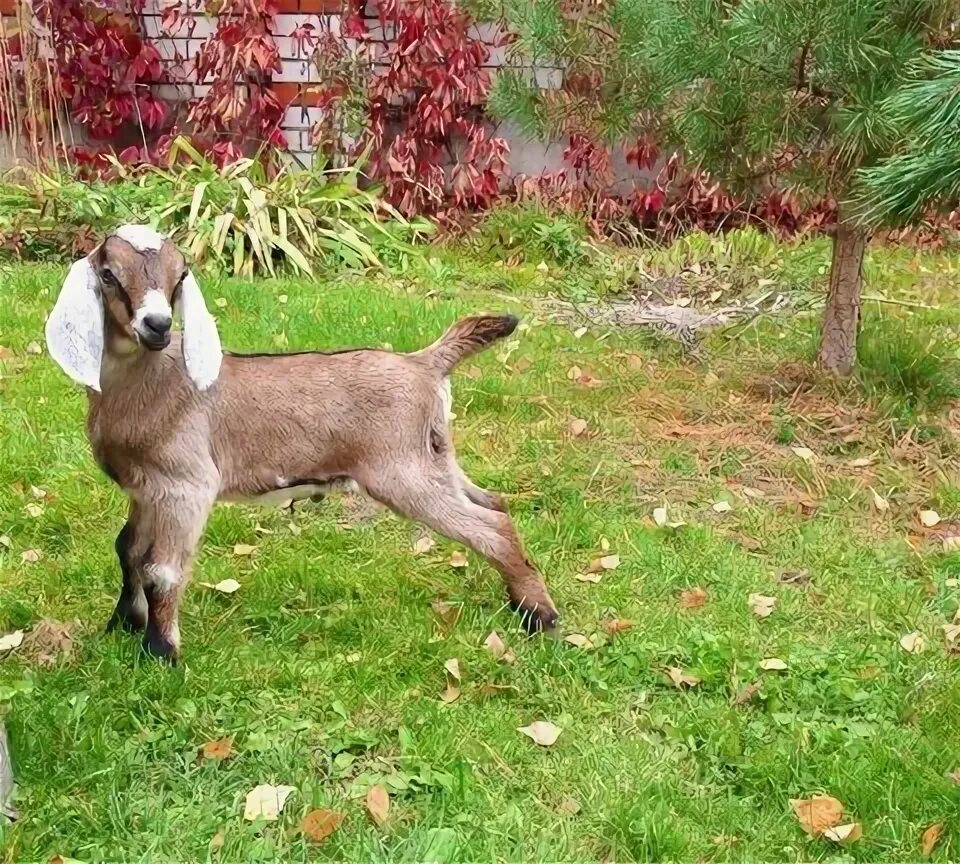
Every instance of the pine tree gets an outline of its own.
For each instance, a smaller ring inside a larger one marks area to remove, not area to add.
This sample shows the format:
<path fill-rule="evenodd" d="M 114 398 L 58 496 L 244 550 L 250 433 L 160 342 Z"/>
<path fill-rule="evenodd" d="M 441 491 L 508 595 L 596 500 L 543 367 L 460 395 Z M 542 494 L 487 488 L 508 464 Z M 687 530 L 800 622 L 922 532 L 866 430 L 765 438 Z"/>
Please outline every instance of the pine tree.
<path fill-rule="evenodd" d="M 603 77 L 586 101 L 595 133 L 613 142 L 624 130 L 654 132 L 664 146 L 673 146 L 739 192 L 749 195 L 779 184 L 811 198 L 827 195 L 840 203 L 819 356 L 821 366 L 832 373 L 849 374 L 855 365 L 863 259 L 869 232 L 847 203 L 857 171 L 877 164 L 897 150 L 898 125 L 888 105 L 909 68 L 916 68 L 930 44 L 950 33 L 958 17 L 956 0 L 641 0 L 611 0 L 607 3 L 568 5 L 568 0 L 507 0 L 507 21 L 520 32 L 518 49 L 531 56 L 552 56 L 569 72 L 586 68 Z M 561 126 L 570 120 L 571 101 L 535 91 L 519 71 L 499 78 L 490 103 L 496 113 L 519 120 L 528 131 L 550 134 L 559 125 L 550 100 L 561 104 Z M 600 47 L 592 56 L 580 46 L 584 43 Z M 585 120 L 582 103 L 574 119 Z"/>

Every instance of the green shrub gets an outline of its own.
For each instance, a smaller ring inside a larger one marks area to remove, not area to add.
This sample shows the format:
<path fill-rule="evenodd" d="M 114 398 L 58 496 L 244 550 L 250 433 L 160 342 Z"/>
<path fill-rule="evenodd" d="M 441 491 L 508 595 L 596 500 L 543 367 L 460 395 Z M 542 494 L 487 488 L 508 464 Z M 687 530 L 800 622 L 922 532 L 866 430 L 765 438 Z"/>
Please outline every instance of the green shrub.
<path fill-rule="evenodd" d="M 0 233 L 23 257 L 40 258 L 73 254 L 119 224 L 134 222 L 148 223 L 174 238 L 199 266 L 210 265 L 235 275 L 252 276 L 254 272 L 274 273 L 278 266 L 309 274 L 316 264 L 361 268 L 381 265 L 381 254 L 394 259 L 413 250 L 411 244 L 432 228 L 427 221 L 407 219 L 379 198 L 375 190 L 362 189 L 357 186 L 357 171 L 286 170 L 269 177 L 260 163 L 247 158 L 221 169 L 202 157 L 187 141 L 178 138 L 171 153 L 171 167 L 127 169 L 115 162 L 120 182 L 87 182 L 76 178 L 34 174 L 25 181 L 0 184 Z"/>
<path fill-rule="evenodd" d="M 542 261 L 564 266 L 580 263 L 586 258 L 589 248 L 587 241 L 589 234 L 585 222 L 571 215 L 554 215 L 535 204 L 507 205 L 495 208 L 486 215 L 479 226 L 479 242 L 482 250 L 496 255 L 502 259 L 518 256 L 522 260 L 538 263 Z"/>

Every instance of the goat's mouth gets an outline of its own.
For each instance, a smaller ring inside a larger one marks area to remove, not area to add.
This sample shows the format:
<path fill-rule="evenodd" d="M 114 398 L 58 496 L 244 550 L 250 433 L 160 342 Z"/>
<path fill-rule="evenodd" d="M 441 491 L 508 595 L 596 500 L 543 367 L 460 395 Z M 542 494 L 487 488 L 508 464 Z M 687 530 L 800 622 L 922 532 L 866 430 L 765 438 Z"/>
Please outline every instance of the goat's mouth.
<path fill-rule="evenodd" d="M 170 343 L 172 334 L 168 331 L 162 334 L 146 334 L 139 332 L 137 333 L 140 344 L 150 351 L 160 351 L 166 348 Z"/>

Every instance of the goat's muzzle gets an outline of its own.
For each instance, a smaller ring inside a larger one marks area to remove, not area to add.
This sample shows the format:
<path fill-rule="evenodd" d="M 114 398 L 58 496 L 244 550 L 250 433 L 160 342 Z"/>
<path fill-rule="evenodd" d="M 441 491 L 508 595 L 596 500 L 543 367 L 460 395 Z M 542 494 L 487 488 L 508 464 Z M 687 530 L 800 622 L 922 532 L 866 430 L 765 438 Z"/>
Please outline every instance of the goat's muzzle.
<path fill-rule="evenodd" d="M 171 335 L 172 317 L 165 315 L 151 314 L 143 317 L 136 329 L 141 342 L 147 349 L 154 351 L 162 350 L 170 344 Z"/>

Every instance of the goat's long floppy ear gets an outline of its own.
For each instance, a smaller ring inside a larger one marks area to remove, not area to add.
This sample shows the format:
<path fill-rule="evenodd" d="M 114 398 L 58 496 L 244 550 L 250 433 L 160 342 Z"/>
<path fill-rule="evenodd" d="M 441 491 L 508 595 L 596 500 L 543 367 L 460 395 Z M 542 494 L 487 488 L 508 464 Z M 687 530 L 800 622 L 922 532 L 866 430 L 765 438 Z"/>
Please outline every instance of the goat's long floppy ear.
<path fill-rule="evenodd" d="M 215 382 L 219 374 L 222 360 L 221 344 L 215 320 L 207 309 L 199 287 L 192 273 L 188 272 L 181 286 L 180 299 L 183 333 L 182 342 L 184 361 L 188 375 L 199 390 L 206 390 Z"/>
<path fill-rule="evenodd" d="M 50 355 L 71 379 L 95 390 L 100 391 L 100 368 L 103 349 L 103 315 L 95 272 L 88 258 L 83 258 L 72 265 L 64 282 L 56 303 L 46 323 L 45 336 Z"/>

